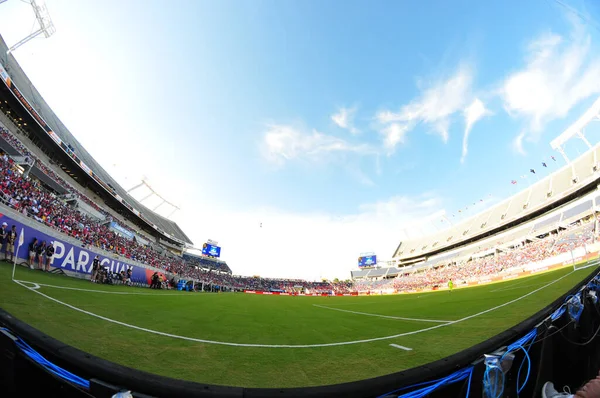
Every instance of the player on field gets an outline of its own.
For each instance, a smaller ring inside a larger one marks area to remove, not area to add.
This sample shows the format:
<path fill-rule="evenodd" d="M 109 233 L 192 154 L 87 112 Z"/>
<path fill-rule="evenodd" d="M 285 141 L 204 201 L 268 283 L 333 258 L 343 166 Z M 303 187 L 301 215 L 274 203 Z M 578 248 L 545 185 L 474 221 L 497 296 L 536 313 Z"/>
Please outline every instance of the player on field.
<path fill-rule="evenodd" d="M 448 282 L 449 293 L 450 292 L 452 292 L 454 284 L 453 286 L 453 283 L 451 279 Z"/>

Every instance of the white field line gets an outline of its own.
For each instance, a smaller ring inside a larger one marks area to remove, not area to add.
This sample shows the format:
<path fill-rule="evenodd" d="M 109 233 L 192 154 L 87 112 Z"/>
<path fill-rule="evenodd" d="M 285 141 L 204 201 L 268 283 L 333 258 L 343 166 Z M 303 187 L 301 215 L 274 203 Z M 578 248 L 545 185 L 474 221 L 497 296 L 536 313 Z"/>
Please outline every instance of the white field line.
<path fill-rule="evenodd" d="M 412 348 L 406 347 L 400 345 L 394 344 L 388 344 L 391 346 L 396 348 L 401 349 L 408 351 L 412 351 Z"/>
<path fill-rule="evenodd" d="M 128 295 L 151 295 L 159 297 L 160 296 L 185 296 L 185 294 L 175 294 L 171 293 L 161 294 L 155 293 L 133 292 L 106 291 L 102 290 L 77 288 L 46 284 L 40 283 L 36 283 L 29 281 L 15 280 L 15 282 L 27 283 L 35 285 L 39 287 L 41 286 L 61 289 L 78 291 L 98 293 L 105 294 Z"/>
<path fill-rule="evenodd" d="M 14 280 L 14 282 L 25 288 L 50 300 L 79 312 L 116 324 L 133 329 L 147 332 L 149 333 L 172 338 L 201 343 L 229 346 L 240 347 L 271 348 L 308 348 L 329 347 L 367 343 L 392 339 L 422 333 L 451 325 L 465 321 L 506 306 L 523 299 L 543 289 L 556 283 L 575 272 L 575 270 L 545 285 L 522 296 L 497 306 L 457 320 L 409 332 L 367 339 L 331 343 L 313 344 L 262 344 L 238 343 L 208 340 L 176 335 L 145 328 L 129 324 L 96 314 L 71 305 L 49 296 L 37 290 L 30 288 L 19 281 Z"/>
<path fill-rule="evenodd" d="M 539 274 L 537 275 L 524 278 L 520 281 L 518 283 L 512 284 L 508 287 L 504 286 L 497 287 L 496 289 L 489 291 L 491 292 L 495 292 L 502 291 L 506 289 L 515 289 L 521 287 L 525 284 L 530 284 L 527 286 L 531 286 L 536 285 L 531 283 L 532 282 L 543 276 L 545 276 L 545 274 Z M 537 282 L 538 285 L 545 282 Z"/>
<path fill-rule="evenodd" d="M 444 320 L 436 320 L 432 319 L 412 318 L 391 316 L 369 313 L 354 311 L 347 310 L 331 307 L 321 305 L 313 304 L 313 306 L 326 309 L 355 314 L 362 315 L 378 317 L 390 319 L 402 320 L 411 321 L 428 322 L 439 323 L 449 323 L 454 321 Z"/>
<path fill-rule="evenodd" d="M 535 284 L 522 285 L 518 286 L 508 287 L 492 290 L 489 292 L 491 293 L 508 291 L 513 290 L 521 289 L 529 287 L 539 286 L 545 283 L 546 282 L 544 282 L 533 283 Z"/>

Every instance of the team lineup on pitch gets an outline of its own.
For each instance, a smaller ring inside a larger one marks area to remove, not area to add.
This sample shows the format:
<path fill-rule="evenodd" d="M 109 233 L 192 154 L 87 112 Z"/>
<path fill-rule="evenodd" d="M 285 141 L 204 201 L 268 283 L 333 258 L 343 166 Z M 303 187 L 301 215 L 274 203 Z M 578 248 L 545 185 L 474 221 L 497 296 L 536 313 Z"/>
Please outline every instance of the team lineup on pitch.
<path fill-rule="evenodd" d="M 8 267 L 2 266 L 3 288 L 10 290 L 12 298 L 5 309 L 50 335 L 93 354 L 136 368 L 160 374 L 209 383 L 225 384 L 217 358 L 229 364 L 245 385 L 268 386 L 281 385 L 281 378 L 286 374 L 285 386 L 318 385 L 356 380 L 381 375 L 431 362 L 478 343 L 520 322 L 558 297 L 590 272 L 589 268 L 576 271 L 571 267 L 522 279 L 478 287 L 438 292 L 390 296 L 336 297 L 261 296 L 238 294 L 211 294 L 165 291 L 150 291 L 119 286 L 90 286 L 88 282 L 18 268 L 13 282 Z M 179 353 L 173 357 L 166 355 L 157 362 L 138 352 L 149 343 Z M 322 372 L 322 366 L 353 362 L 364 364 L 360 371 L 352 370 Z M 239 367 L 226 358 L 246 358 Z M 19 304 L 20 300 L 32 304 L 35 310 Z M 50 319 L 40 316 L 40 312 L 54 314 Z M 197 361 L 198 352 L 204 360 Z M 75 322 L 79 327 L 68 327 Z M 169 322 L 156 322 L 157 318 Z M 291 356 L 295 361 L 286 361 Z"/>

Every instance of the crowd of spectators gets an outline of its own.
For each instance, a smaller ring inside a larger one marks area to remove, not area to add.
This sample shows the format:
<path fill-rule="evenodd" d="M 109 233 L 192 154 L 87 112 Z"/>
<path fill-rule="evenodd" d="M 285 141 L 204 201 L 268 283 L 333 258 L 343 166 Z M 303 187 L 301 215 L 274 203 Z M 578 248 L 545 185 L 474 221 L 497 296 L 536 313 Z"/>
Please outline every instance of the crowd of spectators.
<path fill-rule="evenodd" d="M 595 238 L 595 226 L 594 219 L 589 219 L 572 224 L 567 228 L 560 231 L 551 233 L 541 239 L 529 240 L 503 248 L 497 248 L 492 254 L 479 257 L 476 254 L 449 264 L 441 264 L 423 269 L 416 268 L 409 272 L 403 273 L 392 279 L 368 280 L 356 281 L 355 287 L 358 291 L 409 290 L 438 287 L 446 285 L 449 280 L 453 280 L 455 284 L 466 283 L 479 280 L 496 275 L 523 269 L 527 265 L 571 250 L 592 243 Z"/>
<path fill-rule="evenodd" d="M 123 257 L 165 270 L 175 266 L 183 267 L 184 262 L 181 258 L 165 256 L 156 251 L 149 245 L 142 245 L 134 239 L 130 240 L 110 229 L 106 220 L 101 221 L 82 213 L 54 194 L 43 188 L 41 183 L 30 177 L 23 177 L 16 169 L 12 160 L 4 153 L 0 159 L 0 190 L 3 201 L 17 211 L 59 231 L 83 242 L 84 246 L 95 247 L 106 251 L 115 253 Z"/>
<path fill-rule="evenodd" d="M 106 219 L 100 220 L 85 214 L 42 186 L 36 179 L 22 176 L 11 159 L 5 154 L 0 155 L 0 198 L 17 211 L 74 238 L 82 241 L 84 246 L 95 247 L 160 269 L 183 278 L 192 279 L 201 284 L 232 290 L 241 290 L 245 289 L 294 293 L 349 293 L 355 291 L 378 290 L 407 290 L 432 287 L 444 285 L 450 278 L 459 284 L 497 274 L 591 243 L 594 239 L 595 217 L 583 220 L 559 232 L 552 233 L 541 239 L 528 240 L 508 247 L 494 249 L 492 256 L 487 253 L 476 254 L 461 260 L 400 274 L 395 279 L 363 280 L 353 282 L 311 282 L 302 280 L 233 276 L 226 263 L 207 262 L 190 258 L 186 260 L 180 257 L 161 254 L 151 246 L 139 243 L 135 238 L 131 240 L 110 229 L 107 225 L 113 220 L 107 212 L 63 179 L 38 159 L 9 131 L 0 126 L 0 135 L 23 156 L 34 160 L 36 166 L 68 192 L 80 199 L 104 215 Z M 120 224 L 124 229 L 131 230 Z"/>
<path fill-rule="evenodd" d="M 21 155 L 34 161 L 36 167 L 67 191 L 84 202 L 108 217 L 108 213 L 99 206 L 92 200 L 80 192 L 74 187 L 62 178 L 27 149 L 27 147 L 15 136 L 8 130 L 1 126 L 0 127 L 0 136 L 14 148 Z"/>
<path fill-rule="evenodd" d="M 256 276 L 240 276 L 199 268 L 187 267 L 180 270 L 179 275 L 184 278 L 191 278 L 207 286 L 215 286 L 229 290 L 249 290 L 279 292 L 292 293 L 298 293 L 302 292 L 307 293 L 350 293 L 352 290 L 352 282 L 332 282 L 326 281 L 314 282 L 298 279 L 263 278 Z"/>

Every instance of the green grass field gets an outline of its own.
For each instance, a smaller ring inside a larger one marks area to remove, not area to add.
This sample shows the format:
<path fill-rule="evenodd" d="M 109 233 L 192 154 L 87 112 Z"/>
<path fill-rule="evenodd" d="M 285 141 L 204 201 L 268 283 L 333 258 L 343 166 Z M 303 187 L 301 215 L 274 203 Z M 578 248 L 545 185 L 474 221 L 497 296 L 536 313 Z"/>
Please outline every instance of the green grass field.
<path fill-rule="evenodd" d="M 39 288 L 33 291 L 11 280 L 12 267 L 5 263 L 0 266 L 0 307 L 52 337 L 97 356 L 131 367 L 167 376 L 212 384 L 254 387 L 287 387 L 312 386 L 352 381 L 387 374 L 427 363 L 450 355 L 487 339 L 518 323 L 547 305 L 574 286 L 593 270 L 588 268 L 574 272 L 571 267 L 518 280 L 452 291 L 390 296 L 332 297 L 308 297 L 266 296 L 228 293 L 218 294 L 180 292 L 97 285 L 85 281 L 18 268 L 14 279 L 37 283 Z M 52 300 L 48 297 L 98 315 L 149 330 L 139 330 L 86 314 Z M 155 331 L 198 340 L 210 340 L 214 343 L 194 341 L 151 333 Z M 214 342 L 260 345 L 264 346 L 221 345 Z M 390 344 L 411 348 L 410 352 Z M 70 290 L 63 287 L 93 291 Z"/>

